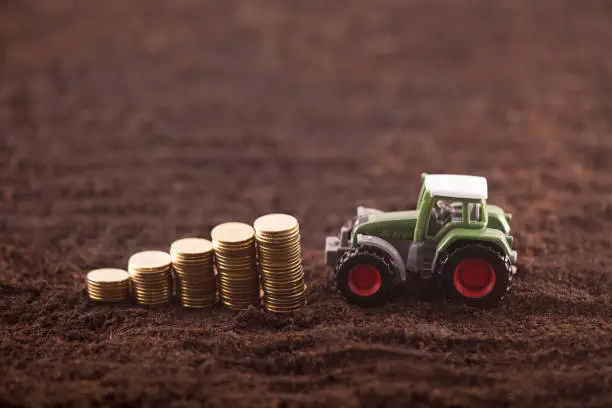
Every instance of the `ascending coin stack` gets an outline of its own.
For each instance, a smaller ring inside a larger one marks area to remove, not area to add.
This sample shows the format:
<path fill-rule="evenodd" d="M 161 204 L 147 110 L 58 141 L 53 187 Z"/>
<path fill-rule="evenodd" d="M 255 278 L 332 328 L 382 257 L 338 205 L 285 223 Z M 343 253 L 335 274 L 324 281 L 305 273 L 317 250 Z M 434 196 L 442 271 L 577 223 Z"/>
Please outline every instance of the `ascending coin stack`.
<path fill-rule="evenodd" d="M 129 289 L 129 275 L 125 270 L 108 268 L 106 269 L 97 269 L 92 271 L 87 274 L 87 282 L 89 298 L 96 301 L 112 303 L 126 301 Z"/>
<path fill-rule="evenodd" d="M 175 241 L 171 246 L 172 267 L 175 273 L 177 286 L 177 298 L 181 305 L 188 308 L 212 308 L 217 301 L 216 286 L 216 281 L 214 272 L 213 253 L 213 246 L 211 241 L 200 238 L 186 238 Z"/>
<path fill-rule="evenodd" d="M 256 263 L 255 232 L 252 227 L 243 223 L 229 222 L 216 226 L 211 233 L 215 255 L 215 262 L 220 300 L 225 306 L 234 311 L 245 310 L 251 306 L 260 304 L 259 287 L 259 280 Z"/>
<path fill-rule="evenodd" d="M 270 214 L 260 217 L 255 221 L 254 226 L 256 232 L 257 248 L 257 259 L 263 291 L 263 304 L 267 311 L 282 313 L 297 311 L 305 304 L 305 288 L 301 252 L 301 241 L 298 221 L 294 217 L 284 214 Z"/>
<path fill-rule="evenodd" d="M 173 288 L 171 270 L 171 256 L 167 252 L 159 251 L 144 251 L 131 256 L 128 263 L 128 269 L 132 286 L 133 295 L 138 303 L 144 305 L 156 305 L 168 303 L 172 297 L 173 293 Z"/>
<path fill-rule="evenodd" d="M 88 275 L 88 295 L 91 300 L 103 302 L 118 302 L 126 300 L 130 285 L 134 300 L 140 305 L 158 305 L 170 303 L 174 295 L 173 269 L 176 280 L 176 298 L 182 306 L 190 308 L 212 308 L 218 299 L 228 308 L 234 311 L 246 310 L 251 306 L 263 305 L 268 312 L 287 313 L 299 310 L 305 303 L 305 288 L 301 254 L 301 241 L 298 221 L 288 214 L 270 214 L 256 219 L 254 228 L 247 224 L 236 222 L 222 223 L 211 231 L 212 241 L 200 238 L 186 238 L 175 241 L 170 248 L 170 253 L 162 251 L 144 251 L 131 256 L 128 263 L 128 271 L 113 269 L 102 269 L 91 271 Z"/>

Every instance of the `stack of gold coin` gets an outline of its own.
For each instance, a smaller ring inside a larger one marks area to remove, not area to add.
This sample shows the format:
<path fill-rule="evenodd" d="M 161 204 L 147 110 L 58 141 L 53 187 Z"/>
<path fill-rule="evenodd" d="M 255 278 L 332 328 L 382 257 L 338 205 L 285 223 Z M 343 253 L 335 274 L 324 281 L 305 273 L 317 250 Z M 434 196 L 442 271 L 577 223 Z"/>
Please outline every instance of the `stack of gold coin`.
<path fill-rule="evenodd" d="M 252 227 L 244 223 L 231 222 L 217 225 L 211 233 L 215 255 L 215 260 L 220 298 L 223 304 L 230 309 L 235 311 L 248 309 L 249 305 L 259 305 L 259 279 L 256 264 L 255 233 Z"/>
<path fill-rule="evenodd" d="M 186 238 L 175 241 L 171 246 L 172 265 L 177 279 L 177 296 L 179 301 L 182 306 L 190 308 L 212 308 L 216 302 L 216 281 L 214 272 L 213 253 L 213 244 L 208 240 L 200 238 Z"/>
<path fill-rule="evenodd" d="M 133 294 L 137 302 L 143 305 L 156 305 L 168 303 L 172 296 L 173 288 L 171 270 L 171 256 L 167 252 L 159 251 L 145 251 L 134 254 L 130 257 L 128 271 L 129 271 Z"/>
<path fill-rule="evenodd" d="M 129 290 L 129 275 L 127 271 L 119 269 L 98 269 L 90 271 L 87 275 L 88 295 L 91 300 L 101 302 L 121 302 L 126 300 Z"/>
<path fill-rule="evenodd" d="M 279 313 L 288 313 L 298 310 L 304 305 L 305 299 L 304 273 L 302 265 L 301 248 L 301 241 L 298 221 L 292 216 L 285 214 L 270 214 L 260 217 L 255 221 L 254 226 L 256 232 L 257 248 L 257 258 L 264 294 L 263 303 L 266 310 Z"/>

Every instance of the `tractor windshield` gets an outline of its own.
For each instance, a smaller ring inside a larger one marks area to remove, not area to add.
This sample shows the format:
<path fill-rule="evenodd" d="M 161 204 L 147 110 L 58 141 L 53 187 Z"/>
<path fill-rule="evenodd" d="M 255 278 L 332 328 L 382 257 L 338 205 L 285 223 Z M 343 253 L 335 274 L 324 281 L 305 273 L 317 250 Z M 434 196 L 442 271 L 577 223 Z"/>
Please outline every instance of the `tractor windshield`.
<path fill-rule="evenodd" d="M 428 232 L 428 236 L 433 236 L 447 224 L 453 222 L 462 223 L 462 214 L 463 202 L 456 202 L 446 199 L 435 199 L 429 219 Z"/>

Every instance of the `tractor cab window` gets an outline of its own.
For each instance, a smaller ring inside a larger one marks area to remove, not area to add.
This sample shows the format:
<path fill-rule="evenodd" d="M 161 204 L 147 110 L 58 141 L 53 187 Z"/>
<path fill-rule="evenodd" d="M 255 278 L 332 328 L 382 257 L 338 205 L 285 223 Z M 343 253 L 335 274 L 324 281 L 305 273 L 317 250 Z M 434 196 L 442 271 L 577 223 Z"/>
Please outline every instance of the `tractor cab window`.
<path fill-rule="evenodd" d="M 431 237 L 435 236 L 437 232 L 441 230 L 446 224 L 453 222 L 462 223 L 462 215 L 463 203 L 459 202 L 453 202 L 449 200 L 442 199 L 438 199 L 434 202 L 429 220 L 427 235 Z"/>
<path fill-rule="evenodd" d="M 479 203 L 469 203 L 468 205 L 468 209 L 470 216 L 470 221 L 471 223 L 478 222 L 483 222 L 482 205 Z"/>

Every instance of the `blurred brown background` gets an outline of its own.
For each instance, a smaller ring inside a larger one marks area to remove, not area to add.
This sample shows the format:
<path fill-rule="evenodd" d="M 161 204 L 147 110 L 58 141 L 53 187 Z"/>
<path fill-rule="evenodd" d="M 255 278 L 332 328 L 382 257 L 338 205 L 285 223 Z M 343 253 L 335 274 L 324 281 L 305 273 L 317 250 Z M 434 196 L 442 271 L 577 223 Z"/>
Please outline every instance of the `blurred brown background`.
<path fill-rule="evenodd" d="M 352 1 L 119 1 L 3 0 L 0 9 L 0 403 L 16 406 L 99 405 L 256 406 L 610 406 L 612 381 L 611 274 L 606 261 L 612 253 L 612 136 L 612 3 L 603 0 L 529 1 L 356 0 Z M 404 288 L 387 307 L 366 311 L 347 306 L 327 284 L 321 253 L 326 233 L 334 233 L 359 204 L 392 210 L 406 208 L 415 202 L 421 171 L 485 175 L 489 178 L 490 201 L 513 212 L 521 275 L 512 295 L 500 310 L 476 311 L 421 296 L 418 289 Z M 293 213 L 301 221 L 307 277 L 312 287 L 308 308 L 288 319 L 253 310 L 235 316 L 219 309 L 210 314 L 171 309 L 154 311 L 125 306 L 101 307 L 87 303 L 83 279 L 88 268 L 125 265 L 129 254 L 145 248 L 165 249 L 174 238 L 191 235 L 207 236 L 214 225 L 229 220 L 251 221 L 261 214 L 279 211 Z"/>

